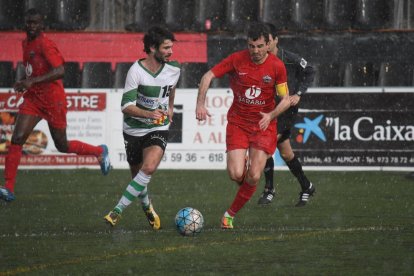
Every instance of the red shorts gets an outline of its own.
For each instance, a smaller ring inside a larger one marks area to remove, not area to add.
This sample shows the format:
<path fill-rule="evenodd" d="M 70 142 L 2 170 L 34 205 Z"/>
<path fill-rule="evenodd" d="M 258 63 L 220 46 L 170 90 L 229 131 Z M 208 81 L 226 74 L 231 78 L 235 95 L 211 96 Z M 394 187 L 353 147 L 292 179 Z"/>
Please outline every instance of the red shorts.
<path fill-rule="evenodd" d="M 25 98 L 23 102 L 19 107 L 19 113 L 23 114 L 39 116 L 47 121 L 50 126 L 61 129 L 67 127 L 67 123 L 66 116 L 67 110 L 66 101 L 60 99 L 56 99 L 53 101 L 46 104 L 41 104 L 35 103 L 29 98 Z"/>
<path fill-rule="evenodd" d="M 275 124 L 271 124 L 266 130 L 262 131 L 254 131 L 242 128 L 233 124 L 228 123 L 226 130 L 226 140 L 227 152 L 236 149 L 247 149 L 251 147 L 257 149 L 264 151 L 266 153 L 271 155 L 275 152 L 277 144 L 277 133 Z"/>

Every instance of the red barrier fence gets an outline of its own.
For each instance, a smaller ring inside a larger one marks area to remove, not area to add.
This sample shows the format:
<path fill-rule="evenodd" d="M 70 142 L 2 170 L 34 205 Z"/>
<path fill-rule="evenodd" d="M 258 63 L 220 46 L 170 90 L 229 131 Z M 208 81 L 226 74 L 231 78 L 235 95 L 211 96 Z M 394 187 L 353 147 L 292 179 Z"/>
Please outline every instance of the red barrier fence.
<path fill-rule="evenodd" d="M 115 64 L 119 62 L 132 62 L 144 56 L 142 38 L 143 40 L 143 33 L 75 33 L 67 33 L 49 32 L 45 34 L 55 42 L 62 53 L 66 61 L 75 61 L 81 63 L 81 67 L 84 62 L 111 62 L 113 71 L 115 68 Z M 175 34 L 177 40 L 173 49 L 173 59 L 181 63 L 188 62 L 198 62 L 203 63 L 207 62 L 207 35 L 202 33 L 194 33 L 190 34 L 184 33 Z M 22 60 L 21 41 L 25 38 L 25 34 L 21 32 L 0 32 L 0 61 L 12 61 L 15 68 L 17 63 Z"/>

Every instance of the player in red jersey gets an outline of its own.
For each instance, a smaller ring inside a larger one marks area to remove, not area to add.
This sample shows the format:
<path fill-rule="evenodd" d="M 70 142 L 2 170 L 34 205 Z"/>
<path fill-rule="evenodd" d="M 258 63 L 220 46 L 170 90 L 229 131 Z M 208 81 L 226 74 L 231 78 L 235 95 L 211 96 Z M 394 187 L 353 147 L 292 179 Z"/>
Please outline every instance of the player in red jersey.
<path fill-rule="evenodd" d="M 26 32 L 27 36 L 23 43 L 23 61 L 25 66 L 26 78 L 15 83 L 14 88 L 18 93 L 23 93 L 24 101 L 20 106 L 13 132 L 10 145 L 6 159 L 4 176 L 5 178 L 5 186 L 0 186 L 0 199 L 7 201 L 11 201 L 15 199 L 14 192 L 15 180 L 22 153 L 22 146 L 25 142 L 37 124 L 41 119 L 45 119 L 48 123 L 51 135 L 58 150 L 65 153 L 75 153 L 79 155 L 95 155 L 100 163 L 102 174 L 107 175 L 110 169 L 110 163 L 108 155 L 108 149 L 106 145 L 94 146 L 75 140 L 67 141 L 66 128 L 67 124 L 66 119 L 67 108 L 66 103 L 66 98 L 61 78 L 64 76 L 64 59 L 54 43 L 45 36 L 42 31 L 43 27 L 43 17 L 41 13 L 35 9 L 31 9 L 26 12 Z"/>
<path fill-rule="evenodd" d="M 211 116 L 205 106 L 205 102 L 207 91 L 213 78 L 220 77 L 228 73 L 230 77 L 230 86 L 233 92 L 234 99 L 227 115 L 228 123 L 226 131 L 227 163 L 227 170 L 230 178 L 241 185 L 233 202 L 222 218 L 221 225 L 223 229 L 233 228 L 233 219 L 236 214 L 253 195 L 268 157 L 272 156 L 276 148 L 277 117 L 291 105 L 288 96 L 286 69 L 282 61 L 274 55 L 268 54 L 269 40 L 269 33 L 267 27 L 261 23 L 254 23 L 248 28 L 247 39 L 248 49 L 231 54 L 216 65 L 203 76 L 200 83 L 198 94 L 196 112 L 196 118 L 201 121 L 206 120 L 207 116 Z M 275 94 L 280 96 L 281 102 L 276 106 Z M 248 171 L 245 171 L 246 165 L 246 153 L 249 157 Z"/>

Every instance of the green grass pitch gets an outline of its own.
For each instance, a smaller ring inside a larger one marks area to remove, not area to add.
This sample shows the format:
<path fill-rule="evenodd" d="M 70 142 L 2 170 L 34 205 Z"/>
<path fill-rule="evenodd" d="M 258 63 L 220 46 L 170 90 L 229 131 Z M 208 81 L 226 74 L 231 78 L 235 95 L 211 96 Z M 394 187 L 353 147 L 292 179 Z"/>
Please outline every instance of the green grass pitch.
<path fill-rule="evenodd" d="M 257 192 L 236 217 L 234 230 L 220 230 L 220 217 L 229 206 L 237 190 L 236 185 L 229 180 L 225 171 L 160 170 L 153 176 L 149 189 L 156 210 L 161 218 L 162 230 L 155 232 L 150 228 L 140 207 L 134 202 L 125 212 L 118 226 L 111 228 L 103 222 L 103 217 L 115 205 L 130 179 L 129 170 L 114 170 L 106 178 L 94 170 L 58 170 L 46 171 L 24 170 L 19 172 L 16 190 L 16 201 L 8 204 L 0 202 L 0 275 L 226 275 L 396 275 L 412 275 L 414 268 L 414 181 L 406 178 L 407 173 L 399 172 L 307 172 L 308 176 L 316 186 L 317 192 L 308 205 L 302 208 L 293 207 L 298 198 L 299 186 L 294 178 L 287 171 L 275 172 L 278 194 L 276 199 L 270 206 L 258 206 L 257 201 L 263 186 L 263 178 Z M 175 231 L 174 218 L 177 211 L 186 206 L 194 207 L 202 212 L 205 220 L 205 226 L 202 233 L 195 237 L 182 237 Z"/>

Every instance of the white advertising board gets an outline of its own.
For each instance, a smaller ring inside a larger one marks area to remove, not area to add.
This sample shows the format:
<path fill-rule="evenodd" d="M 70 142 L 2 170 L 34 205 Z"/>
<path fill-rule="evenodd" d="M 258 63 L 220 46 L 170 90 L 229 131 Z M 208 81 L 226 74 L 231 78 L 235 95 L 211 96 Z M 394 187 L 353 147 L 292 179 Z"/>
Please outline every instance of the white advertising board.
<path fill-rule="evenodd" d="M 168 145 L 160 167 L 167 169 L 225 169 L 225 139 L 226 113 L 232 102 L 232 94 L 227 89 L 213 89 L 208 93 L 207 106 L 212 115 L 207 121 L 199 123 L 195 118 L 195 107 L 197 95 L 197 89 L 177 89 L 175 103 L 175 116 L 171 133 L 174 137 Z M 110 158 L 114 169 L 128 169 L 122 134 L 122 115 L 120 107 L 122 90 L 96 89 L 66 89 L 68 108 L 67 120 L 68 124 L 67 131 L 68 140 L 78 140 L 95 145 L 107 144 L 110 151 Z M 98 168 L 96 158 L 92 156 L 81 156 L 59 153 L 55 147 L 46 122 L 42 120 L 35 128 L 31 142 L 24 145 L 24 154 L 21 160 L 21 168 Z M 4 166 L 5 159 L 19 105 L 22 101 L 21 95 L 14 93 L 7 89 L 1 89 L 0 94 L 0 113 L 2 117 L 0 124 L 1 133 L 0 152 L 0 164 Z M 180 130 L 173 131 L 177 125 Z"/>

